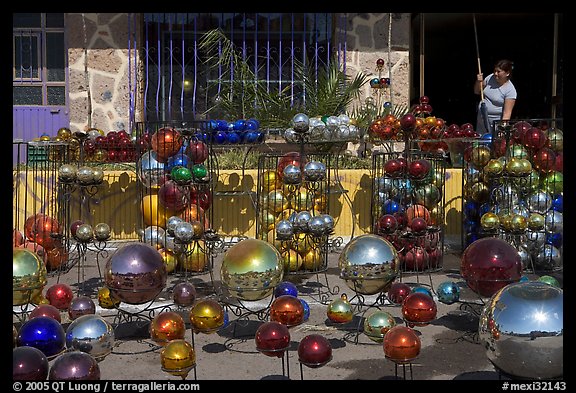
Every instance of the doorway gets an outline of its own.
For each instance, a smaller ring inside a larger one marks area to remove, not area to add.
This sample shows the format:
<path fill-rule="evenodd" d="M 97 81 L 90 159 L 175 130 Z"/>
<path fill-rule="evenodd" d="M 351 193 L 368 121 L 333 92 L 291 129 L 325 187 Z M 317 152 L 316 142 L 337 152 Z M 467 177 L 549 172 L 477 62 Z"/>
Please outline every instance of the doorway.
<path fill-rule="evenodd" d="M 448 13 L 444 14 L 426 13 L 414 14 L 412 26 L 413 43 L 412 49 L 412 98 L 417 99 L 422 93 L 429 97 L 433 110 L 432 115 L 443 118 L 449 124 L 475 123 L 479 96 L 473 93 L 473 85 L 478 69 L 478 56 L 482 71 L 485 76 L 492 72 L 494 64 L 504 58 L 514 61 L 512 80 L 518 92 L 518 97 L 513 113 L 513 119 L 562 118 L 563 44 L 562 31 L 564 14 L 542 13 L 503 13 L 497 14 L 481 13 L 475 14 L 479 50 L 477 54 L 476 48 L 473 17 L 473 13 Z"/>

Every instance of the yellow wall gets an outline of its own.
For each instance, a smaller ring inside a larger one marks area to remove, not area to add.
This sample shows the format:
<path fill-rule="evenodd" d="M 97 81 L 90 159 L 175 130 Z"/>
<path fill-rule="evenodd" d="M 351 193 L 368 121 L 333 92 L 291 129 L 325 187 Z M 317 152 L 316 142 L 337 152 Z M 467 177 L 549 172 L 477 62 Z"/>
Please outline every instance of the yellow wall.
<path fill-rule="evenodd" d="M 104 221 L 112 228 L 112 240 L 138 239 L 137 229 L 142 227 L 138 190 L 135 172 L 128 171 L 106 171 L 104 181 L 92 195 L 85 191 L 85 204 L 79 203 L 82 198 L 78 189 L 69 194 L 69 217 L 70 223 L 79 219 L 93 225 Z M 255 197 L 257 178 L 257 170 L 236 171 L 230 170 L 220 170 L 213 200 L 212 226 L 220 235 L 255 237 L 256 227 L 255 219 L 256 213 L 251 199 Z M 347 237 L 369 232 L 373 219 L 370 214 L 372 181 L 370 170 L 340 170 L 330 176 L 333 181 L 338 176 L 342 189 L 348 192 L 338 192 L 337 182 L 331 186 L 332 193 L 329 198 L 329 214 L 335 218 L 335 235 Z M 13 227 L 23 231 L 26 218 L 36 213 L 41 212 L 56 218 L 64 217 L 63 212 L 58 210 L 58 197 L 62 198 L 57 189 L 57 184 L 53 173 L 22 173 L 14 172 L 13 181 Z M 444 211 L 446 220 L 445 233 L 449 235 L 456 235 L 461 233 L 462 179 L 462 169 L 447 169 L 446 174 Z M 227 195 L 217 195 L 223 191 Z"/>

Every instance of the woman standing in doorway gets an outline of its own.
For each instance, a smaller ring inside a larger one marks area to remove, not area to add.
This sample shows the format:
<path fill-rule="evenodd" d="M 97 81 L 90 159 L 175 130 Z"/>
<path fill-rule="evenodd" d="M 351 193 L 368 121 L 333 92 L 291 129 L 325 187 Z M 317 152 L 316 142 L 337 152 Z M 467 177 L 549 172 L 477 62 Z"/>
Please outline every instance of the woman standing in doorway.
<path fill-rule="evenodd" d="M 477 79 L 474 88 L 474 94 L 481 94 L 481 86 L 483 89 L 484 101 L 488 118 L 489 130 L 486 129 L 484 120 L 480 109 L 482 102 L 478 105 L 478 111 L 476 131 L 481 134 L 492 132 L 494 121 L 505 120 L 510 120 L 517 96 L 516 88 L 510 79 L 513 68 L 513 63 L 509 60 L 504 59 L 499 61 L 495 64 L 493 73 L 484 78 L 482 73 L 477 75 Z"/>

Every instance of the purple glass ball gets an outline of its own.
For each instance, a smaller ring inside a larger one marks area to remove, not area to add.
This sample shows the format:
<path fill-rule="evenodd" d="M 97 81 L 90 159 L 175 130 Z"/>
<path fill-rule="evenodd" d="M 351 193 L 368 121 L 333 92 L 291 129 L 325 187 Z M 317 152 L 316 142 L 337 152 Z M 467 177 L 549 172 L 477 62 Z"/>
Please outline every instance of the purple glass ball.
<path fill-rule="evenodd" d="M 197 296 L 197 292 L 195 286 L 191 283 L 186 281 L 176 284 L 173 290 L 173 300 L 176 305 L 183 306 L 191 306 L 195 301 Z"/>
<path fill-rule="evenodd" d="M 83 315 L 94 314 L 96 310 L 96 306 L 94 302 L 90 297 L 84 296 L 80 296 L 73 298 L 70 304 L 68 311 L 69 316 L 72 321 Z"/>
<path fill-rule="evenodd" d="M 13 380 L 24 381 L 22 380 L 35 381 L 46 380 L 49 370 L 49 363 L 46 357 L 42 351 L 34 347 L 26 346 L 18 347 L 13 349 Z"/>
<path fill-rule="evenodd" d="M 92 356 L 87 353 L 79 351 L 64 352 L 54 360 L 49 372 L 49 380 L 100 380 L 100 369 L 97 360 Z"/>

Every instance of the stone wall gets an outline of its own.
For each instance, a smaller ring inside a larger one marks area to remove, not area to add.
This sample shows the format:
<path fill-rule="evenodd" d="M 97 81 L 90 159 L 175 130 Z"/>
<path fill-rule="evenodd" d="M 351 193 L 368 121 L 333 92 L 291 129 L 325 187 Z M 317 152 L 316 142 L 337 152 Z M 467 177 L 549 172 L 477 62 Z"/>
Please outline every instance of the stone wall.
<path fill-rule="evenodd" d="M 139 23 L 133 23 L 133 16 L 127 13 L 68 13 L 67 18 L 67 29 L 69 76 L 70 125 L 72 131 L 90 128 L 96 128 L 106 132 L 113 130 L 117 131 L 122 129 L 129 130 L 130 124 L 130 89 L 134 90 L 135 70 L 134 64 L 138 64 L 136 51 L 128 48 L 129 41 L 130 25 L 135 31 L 134 36 L 138 37 Z M 138 97 L 132 97 L 138 103 Z M 132 64 L 132 70 L 128 69 Z"/>

